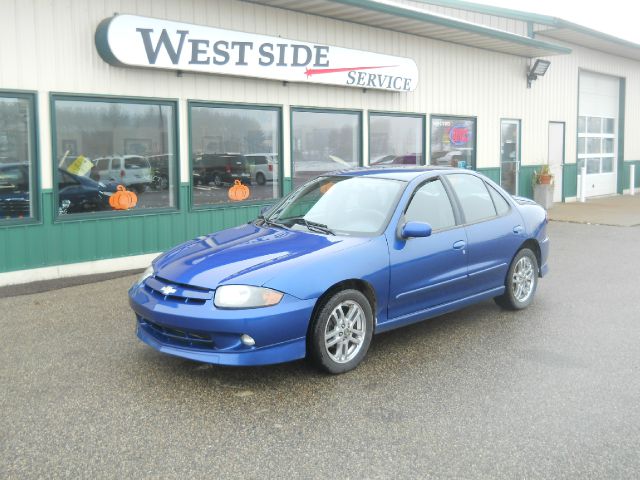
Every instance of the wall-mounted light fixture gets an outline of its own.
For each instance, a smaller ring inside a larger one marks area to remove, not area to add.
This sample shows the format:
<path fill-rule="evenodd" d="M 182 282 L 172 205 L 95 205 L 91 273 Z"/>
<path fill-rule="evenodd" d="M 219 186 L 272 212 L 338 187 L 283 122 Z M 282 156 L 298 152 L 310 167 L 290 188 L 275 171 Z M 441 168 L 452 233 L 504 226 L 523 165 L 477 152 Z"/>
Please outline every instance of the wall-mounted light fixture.
<path fill-rule="evenodd" d="M 540 76 L 544 76 L 550 65 L 550 61 L 547 60 L 537 59 L 534 64 L 530 69 L 527 76 L 527 88 L 531 88 L 532 82 L 536 80 Z"/>

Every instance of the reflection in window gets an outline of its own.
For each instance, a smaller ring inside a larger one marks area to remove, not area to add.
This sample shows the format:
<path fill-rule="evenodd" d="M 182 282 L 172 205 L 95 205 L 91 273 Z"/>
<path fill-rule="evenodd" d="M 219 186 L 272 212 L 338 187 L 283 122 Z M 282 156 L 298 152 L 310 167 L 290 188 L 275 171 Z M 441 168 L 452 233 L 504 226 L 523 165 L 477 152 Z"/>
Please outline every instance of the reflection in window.
<path fill-rule="evenodd" d="M 438 230 L 455 226 L 455 219 L 452 206 L 448 196 L 440 180 L 436 179 L 425 184 L 418 188 L 413 197 L 405 213 L 405 221 L 412 221 L 425 222 L 430 224 L 433 230 Z"/>
<path fill-rule="evenodd" d="M 33 101 L 31 95 L 9 94 L 5 95 L 0 92 L 0 221 L 8 219 L 20 219 L 33 217 L 35 213 L 32 198 L 35 190 L 32 182 L 35 157 L 33 149 Z"/>
<path fill-rule="evenodd" d="M 378 114 L 371 114 L 369 118 L 369 133 L 370 165 L 417 165 L 422 164 L 423 150 L 423 138 L 424 122 L 422 117 Z"/>
<path fill-rule="evenodd" d="M 194 103 L 191 107 L 191 137 L 193 196 L 193 205 L 207 205 L 222 204 L 238 201 L 257 201 L 274 199 L 280 197 L 280 110 L 275 108 L 239 107 L 228 107 Z"/>
<path fill-rule="evenodd" d="M 293 181 L 294 187 L 298 187 L 307 181 L 329 171 L 340 170 L 354 167 L 360 164 L 361 153 L 360 144 L 361 118 L 360 113 L 344 112 L 294 111 L 292 113 L 292 143 Z"/>
<path fill-rule="evenodd" d="M 587 174 L 593 174 L 600 173 L 600 158 L 588 158 L 587 161 Z"/>
<path fill-rule="evenodd" d="M 611 157 L 604 157 L 606 158 L 602 158 L 602 173 L 609 173 L 614 171 L 614 164 L 613 160 L 615 160 Z"/>
<path fill-rule="evenodd" d="M 588 133 L 602 133 L 602 123 L 601 118 L 597 117 L 589 117 L 587 127 L 588 125 Z"/>
<path fill-rule="evenodd" d="M 441 117 L 443 118 L 433 117 L 431 120 L 431 132 L 430 136 L 431 148 L 431 154 L 430 165 L 442 165 L 466 168 L 475 168 L 476 150 L 475 136 L 476 124 L 475 119 L 465 118 Z"/>
<path fill-rule="evenodd" d="M 578 133 L 586 133 L 586 117 L 582 116 L 581 115 L 578 119 Z"/>
<path fill-rule="evenodd" d="M 174 177 L 176 158 L 174 133 L 175 129 L 175 107 L 170 103 L 135 102 L 110 100 L 89 100 L 70 98 L 54 98 L 55 132 L 54 142 L 56 154 L 55 161 L 57 166 L 59 214 L 83 213 L 112 210 L 109 200 L 112 196 L 125 197 L 116 191 L 120 185 L 137 195 L 137 204 L 131 208 L 138 209 L 172 207 L 176 205 L 176 183 Z M 124 209 L 129 205 L 125 202 L 116 202 Z"/>
<path fill-rule="evenodd" d="M 466 223 L 473 223 L 480 220 L 496 216 L 496 209 L 484 182 L 479 178 L 469 174 L 452 174 L 447 177 L 450 181 L 460 202 L 465 218 Z"/>

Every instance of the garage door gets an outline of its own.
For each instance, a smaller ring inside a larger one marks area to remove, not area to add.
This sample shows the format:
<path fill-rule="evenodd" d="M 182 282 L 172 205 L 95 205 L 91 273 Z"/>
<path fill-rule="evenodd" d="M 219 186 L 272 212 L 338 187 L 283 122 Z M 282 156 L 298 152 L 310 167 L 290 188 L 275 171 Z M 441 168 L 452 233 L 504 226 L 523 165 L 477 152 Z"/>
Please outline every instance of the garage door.
<path fill-rule="evenodd" d="M 586 166 L 586 180 L 585 197 L 612 194 L 617 193 L 617 162 L 619 107 L 619 78 L 587 72 L 581 72 L 579 85 L 578 132 L 578 195 L 580 195 L 582 182 L 580 176 L 582 164 Z"/>

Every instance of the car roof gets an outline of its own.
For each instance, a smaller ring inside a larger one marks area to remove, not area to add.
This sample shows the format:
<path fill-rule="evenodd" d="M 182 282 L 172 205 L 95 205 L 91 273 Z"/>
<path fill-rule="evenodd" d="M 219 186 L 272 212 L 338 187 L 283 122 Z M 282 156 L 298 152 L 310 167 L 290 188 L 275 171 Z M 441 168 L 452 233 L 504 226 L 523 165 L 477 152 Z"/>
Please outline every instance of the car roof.
<path fill-rule="evenodd" d="M 344 176 L 366 176 L 376 178 L 380 178 L 404 181 L 408 182 L 423 176 L 425 177 L 434 176 L 442 172 L 460 171 L 461 172 L 469 172 L 469 170 L 442 166 L 429 166 L 401 167 L 397 166 L 382 166 L 362 167 L 331 172 L 325 175 Z"/>

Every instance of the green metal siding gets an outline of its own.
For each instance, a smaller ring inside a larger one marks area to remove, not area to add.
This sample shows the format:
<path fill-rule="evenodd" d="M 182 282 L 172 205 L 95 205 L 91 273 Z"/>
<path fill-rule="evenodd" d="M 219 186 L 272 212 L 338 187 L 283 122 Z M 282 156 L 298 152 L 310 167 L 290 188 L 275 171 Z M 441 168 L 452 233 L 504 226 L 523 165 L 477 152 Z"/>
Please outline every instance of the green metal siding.
<path fill-rule="evenodd" d="M 489 178 L 493 181 L 499 185 L 501 180 L 500 169 L 499 167 L 494 167 L 492 168 L 479 168 L 478 167 L 477 172 L 482 174 Z"/>
<path fill-rule="evenodd" d="M 533 180 L 534 172 L 541 169 L 542 165 L 521 165 L 519 170 L 518 187 L 518 195 L 529 198 L 533 199 Z"/>
<path fill-rule="evenodd" d="M 569 198 L 577 196 L 577 164 L 573 163 L 569 164 L 565 163 L 563 166 L 563 199 Z"/>
<path fill-rule="evenodd" d="M 150 209 L 149 214 L 113 216 L 91 219 L 57 221 L 53 221 L 54 208 L 53 191 L 45 190 L 41 196 L 43 220 L 42 224 L 0 226 L 0 272 L 4 272 L 49 266 L 113 258 L 164 251 L 177 244 L 200 235 L 242 224 L 257 217 L 262 204 L 230 206 L 224 209 L 200 210 L 189 212 L 185 209 L 173 212 L 161 213 Z M 187 205 L 190 194 L 188 183 L 180 186 L 180 205 Z"/>

